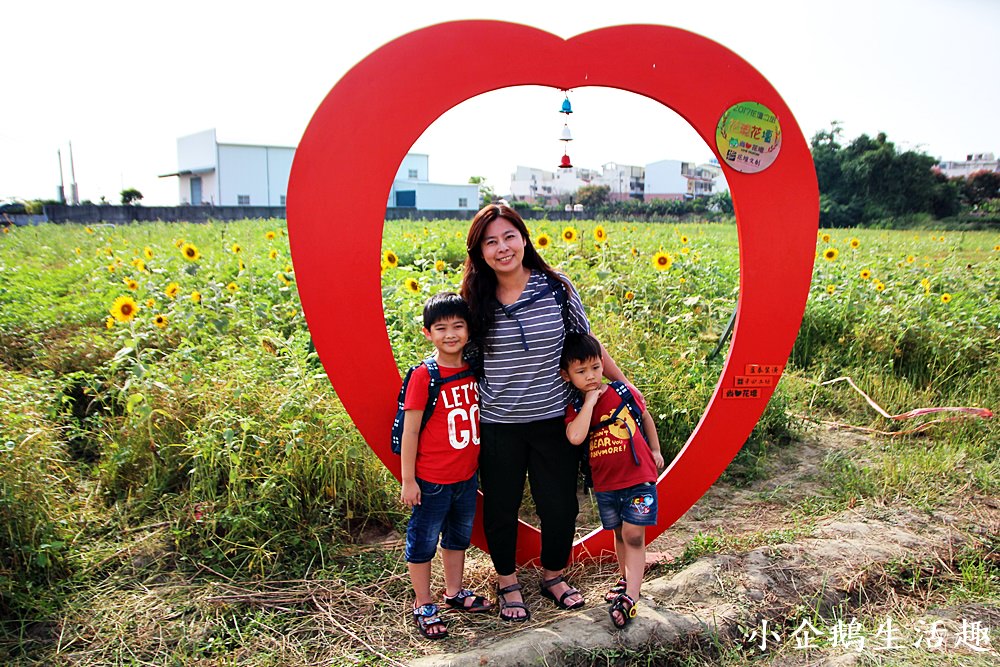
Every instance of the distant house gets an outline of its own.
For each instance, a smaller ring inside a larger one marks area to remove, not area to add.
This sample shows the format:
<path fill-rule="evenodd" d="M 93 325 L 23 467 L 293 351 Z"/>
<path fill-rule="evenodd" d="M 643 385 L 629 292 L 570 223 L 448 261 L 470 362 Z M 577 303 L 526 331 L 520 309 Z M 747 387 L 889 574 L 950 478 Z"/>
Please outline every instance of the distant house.
<path fill-rule="evenodd" d="M 978 171 L 983 171 L 1000 172 L 1000 161 L 996 160 L 992 152 L 968 154 L 965 161 L 942 161 L 937 165 L 941 172 L 950 178 L 959 177 L 966 177 Z"/>
<path fill-rule="evenodd" d="M 676 160 L 661 160 L 647 165 L 645 170 L 646 174 L 644 193 L 644 201 L 671 199 L 675 200 L 709 196 L 716 193 L 728 190 L 728 186 L 722 175 L 721 167 L 716 163 L 708 163 L 700 165 Z"/>
<path fill-rule="evenodd" d="M 548 170 L 523 166 L 518 166 L 511 176 L 510 193 L 513 199 L 544 206 L 553 206 L 558 204 L 561 196 L 575 193 L 580 187 L 591 184 L 597 174 L 594 170 L 574 167 Z"/>
<path fill-rule="evenodd" d="M 177 170 L 160 177 L 178 177 L 178 200 L 181 205 L 247 206 L 285 207 L 287 187 L 296 147 L 218 143 L 215 128 L 177 139 Z M 475 184 L 447 185 L 428 182 L 428 155 L 407 154 L 401 164 L 388 194 L 387 207 L 414 208 L 418 210 L 477 210 L 479 203 L 479 186 Z"/>

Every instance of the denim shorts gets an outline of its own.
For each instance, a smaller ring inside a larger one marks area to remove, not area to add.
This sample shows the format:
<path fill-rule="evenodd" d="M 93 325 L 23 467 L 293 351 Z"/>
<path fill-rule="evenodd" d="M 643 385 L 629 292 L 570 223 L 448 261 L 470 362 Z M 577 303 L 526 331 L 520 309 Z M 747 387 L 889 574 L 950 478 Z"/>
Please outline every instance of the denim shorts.
<path fill-rule="evenodd" d="M 406 534 L 405 558 L 408 563 L 426 563 L 433 559 L 440 539 L 440 548 L 452 550 L 465 550 L 469 547 L 476 509 L 478 485 L 478 476 L 475 472 L 469 480 L 450 484 L 439 484 L 417 479 L 421 494 L 421 504 L 413 506 Z"/>
<path fill-rule="evenodd" d="M 656 484 L 644 483 L 628 488 L 614 491 L 594 492 L 603 529 L 612 530 L 618 527 L 624 522 L 635 525 L 646 526 L 656 525 L 658 508 Z"/>

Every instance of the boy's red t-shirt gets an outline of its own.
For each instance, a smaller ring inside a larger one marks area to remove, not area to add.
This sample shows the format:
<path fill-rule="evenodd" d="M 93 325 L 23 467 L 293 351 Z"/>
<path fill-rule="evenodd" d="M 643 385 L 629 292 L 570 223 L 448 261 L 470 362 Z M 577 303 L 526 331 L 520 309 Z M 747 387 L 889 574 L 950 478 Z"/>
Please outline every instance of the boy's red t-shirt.
<path fill-rule="evenodd" d="M 434 412 L 420 435 L 417 452 L 415 471 L 416 476 L 425 481 L 442 484 L 450 484 L 468 480 L 478 468 L 480 438 L 479 423 L 479 401 L 478 386 L 475 377 L 471 376 L 442 386 Z M 419 410 L 422 415 L 427 403 L 430 375 L 426 366 L 422 364 L 412 372 L 404 399 L 404 410 Z M 468 365 L 457 368 L 439 366 L 440 377 L 445 378 L 467 369 Z"/>
<path fill-rule="evenodd" d="M 648 444 L 627 407 L 623 407 L 616 423 L 605 426 L 589 434 L 587 442 L 582 446 L 589 446 L 589 459 L 594 488 L 598 492 L 621 490 L 646 482 L 656 482 L 657 470 Z M 622 402 L 621 398 L 613 389 L 607 388 L 599 398 L 592 411 L 591 426 L 609 418 Z M 627 385 L 641 410 L 645 411 L 646 407 L 642 396 L 632 385 Z M 570 423 L 578 413 L 571 402 L 567 407 L 565 422 Z M 632 444 L 639 461 L 636 466 L 629 445 L 629 431 L 633 434 Z"/>

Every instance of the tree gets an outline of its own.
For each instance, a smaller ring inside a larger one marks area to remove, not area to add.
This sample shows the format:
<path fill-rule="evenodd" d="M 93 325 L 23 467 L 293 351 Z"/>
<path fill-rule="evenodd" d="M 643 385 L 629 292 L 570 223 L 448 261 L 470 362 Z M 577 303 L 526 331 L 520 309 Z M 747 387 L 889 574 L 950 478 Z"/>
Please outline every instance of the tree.
<path fill-rule="evenodd" d="M 579 188 L 576 197 L 576 203 L 582 204 L 585 208 L 595 208 L 608 202 L 610 195 L 610 186 L 606 185 L 587 185 Z"/>
<path fill-rule="evenodd" d="M 125 206 L 132 205 L 138 203 L 143 197 L 142 193 L 138 190 L 134 188 L 127 188 L 122 190 L 120 194 L 121 198 L 121 204 Z"/>
<path fill-rule="evenodd" d="M 970 205 L 975 206 L 987 200 L 1000 197 L 1000 173 L 984 170 L 980 170 L 971 174 L 966 178 L 962 189 L 962 193 L 966 200 Z"/>
<path fill-rule="evenodd" d="M 480 206 L 484 206 L 493 202 L 495 198 L 495 193 L 494 188 L 486 183 L 486 177 L 480 176 L 471 176 L 469 179 L 469 183 L 479 185 Z"/>

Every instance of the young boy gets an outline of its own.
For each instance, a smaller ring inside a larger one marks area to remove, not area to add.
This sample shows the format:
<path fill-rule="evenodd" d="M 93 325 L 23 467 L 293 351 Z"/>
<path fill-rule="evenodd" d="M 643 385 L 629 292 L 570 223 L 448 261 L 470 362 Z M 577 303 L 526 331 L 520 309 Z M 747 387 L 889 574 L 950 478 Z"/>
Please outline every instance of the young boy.
<path fill-rule="evenodd" d="M 621 572 L 621 579 L 606 597 L 611 604 L 609 615 L 616 628 L 625 628 L 635 615 L 645 566 L 645 526 L 657 524 L 657 471 L 664 466 L 655 425 L 640 395 L 633 387 L 627 386 L 641 414 L 641 429 L 618 393 L 603 382 L 602 350 L 599 342 L 591 334 L 567 333 L 560 362 L 560 375 L 580 392 L 581 398 L 570 403 L 566 411 L 567 438 L 574 445 L 587 444 L 596 500 L 603 528 L 614 531 L 615 548 Z"/>
<path fill-rule="evenodd" d="M 401 445 L 402 484 L 401 501 L 413 509 L 406 533 L 405 556 L 415 596 L 413 616 L 418 629 L 427 639 L 441 639 L 447 636 L 447 625 L 440 617 L 430 591 L 431 563 L 440 539 L 445 585 L 444 603 L 449 607 L 467 612 L 485 612 L 492 607 L 488 600 L 463 587 L 465 552 L 470 543 L 478 486 L 477 474 L 479 450 L 478 387 L 474 376 L 443 384 L 433 414 L 421 430 L 421 422 L 427 402 L 431 373 L 425 362 L 413 371 L 405 393 L 403 431 Z M 428 299 L 423 312 L 423 335 L 437 348 L 434 357 L 442 380 L 469 369 L 462 355 L 469 337 L 470 312 L 464 300 L 453 292 L 441 292 Z"/>

